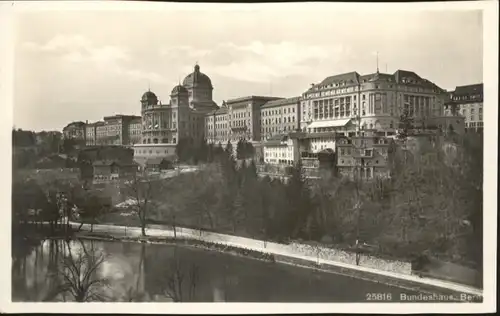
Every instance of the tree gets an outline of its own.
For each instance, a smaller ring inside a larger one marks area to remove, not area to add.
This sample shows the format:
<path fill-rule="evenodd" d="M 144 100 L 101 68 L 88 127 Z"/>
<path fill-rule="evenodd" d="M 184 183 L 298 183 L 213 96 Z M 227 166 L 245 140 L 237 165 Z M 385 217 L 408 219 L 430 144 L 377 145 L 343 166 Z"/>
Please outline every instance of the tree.
<path fill-rule="evenodd" d="M 83 195 L 79 201 L 77 201 L 79 219 L 83 220 L 82 221 L 80 227 L 81 228 L 84 222 L 90 222 L 91 232 L 93 231 L 93 224 L 97 223 L 97 219 L 110 207 L 110 203 L 102 197 L 94 193 L 88 192 Z"/>
<path fill-rule="evenodd" d="M 160 194 L 162 182 L 160 181 L 155 181 L 149 177 L 147 173 L 134 174 L 131 180 L 129 180 L 125 183 L 124 190 L 125 197 L 126 196 L 134 201 L 133 206 L 134 211 L 140 220 L 142 236 L 146 236 L 145 227 L 146 229 L 147 221 L 150 212 L 155 205 L 154 199 Z"/>
<path fill-rule="evenodd" d="M 233 147 L 231 142 L 230 141 L 229 139 L 228 142 L 227 142 L 225 150 L 224 150 L 226 155 L 234 159 L 233 151 Z"/>
<path fill-rule="evenodd" d="M 414 120 L 410 113 L 408 106 L 405 106 L 401 115 L 400 114 L 399 128 L 397 136 L 397 138 L 405 142 L 407 138 L 410 134 L 413 127 Z"/>
<path fill-rule="evenodd" d="M 255 153 L 255 151 L 254 147 L 251 142 L 247 141 L 244 142 L 244 146 L 245 158 L 248 159 L 254 157 Z"/>
<path fill-rule="evenodd" d="M 215 148 L 213 144 L 211 143 L 207 145 L 207 160 L 205 160 L 209 163 L 212 163 L 214 160 L 215 152 Z"/>
<path fill-rule="evenodd" d="M 245 155 L 245 150 L 243 141 L 241 139 L 237 142 L 236 151 L 236 159 L 241 160 L 246 158 Z"/>
<path fill-rule="evenodd" d="M 311 228 L 310 216 L 314 208 L 314 204 L 312 198 L 310 190 L 304 177 L 302 168 L 300 163 L 291 169 L 291 176 L 286 186 L 286 192 L 290 213 L 289 226 L 291 237 L 295 238 L 305 233 L 310 237 L 312 232 Z M 308 223 L 309 224 L 304 226 L 304 223 Z"/>
<path fill-rule="evenodd" d="M 66 244 L 68 250 L 68 254 L 61 258 L 56 271 L 49 276 L 54 280 L 56 285 L 52 291 L 47 296 L 46 301 L 50 301 L 62 295 L 64 300 L 65 294 L 69 294 L 77 302 L 104 301 L 106 298 L 103 293 L 99 293 L 99 290 L 109 285 L 109 281 L 105 278 L 96 278 L 96 272 L 105 261 L 105 256 L 101 253 L 95 250 L 93 247 L 89 250 L 85 249 L 85 244 L 81 243 L 83 249 L 77 253 L 73 253 L 69 241 Z"/>

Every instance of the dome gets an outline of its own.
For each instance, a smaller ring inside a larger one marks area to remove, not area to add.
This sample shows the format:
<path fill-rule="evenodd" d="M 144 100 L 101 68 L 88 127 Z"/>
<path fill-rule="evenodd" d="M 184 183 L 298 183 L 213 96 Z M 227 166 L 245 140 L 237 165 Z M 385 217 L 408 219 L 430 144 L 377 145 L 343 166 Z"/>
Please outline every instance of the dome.
<path fill-rule="evenodd" d="M 151 99 L 157 100 L 157 96 L 152 92 L 148 90 L 148 91 L 145 92 L 142 97 L 142 100 L 153 100 Z"/>
<path fill-rule="evenodd" d="M 171 93 L 172 95 L 182 93 L 188 93 L 187 89 L 183 86 L 182 85 L 178 85 L 174 87 Z"/>
<path fill-rule="evenodd" d="M 183 86 L 187 88 L 194 87 L 208 88 L 211 89 L 213 88 L 210 78 L 206 75 L 200 72 L 200 67 L 199 65 L 195 65 L 194 70 L 194 72 L 190 74 L 185 78 L 183 82 Z"/>

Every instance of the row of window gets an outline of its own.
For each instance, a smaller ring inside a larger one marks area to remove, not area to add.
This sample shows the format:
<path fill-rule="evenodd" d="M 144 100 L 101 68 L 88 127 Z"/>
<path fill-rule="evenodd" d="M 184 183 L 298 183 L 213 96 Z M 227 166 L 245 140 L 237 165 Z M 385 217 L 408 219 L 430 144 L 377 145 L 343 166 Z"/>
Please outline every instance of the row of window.
<path fill-rule="evenodd" d="M 168 138 L 165 138 L 161 139 L 161 142 L 160 141 L 158 138 L 152 138 L 154 139 L 148 138 L 147 139 L 143 139 L 143 144 L 152 144 L 150 143 L 157 144 L 162 143 L 163 144 L 168 144 L 170 143 Z M 176 139 L 175 136 L 172 140 L 172 144 L 174 144 L 176 143 Z"/>
<path fill-rule="evenodd" d="M 281 128 L 277 127 L 265 127 L 261 128 L 261 133 L 275 133 L 282 132 L 293 131 L 297 128 L 294 126 L 286 125 L 288 126 L 282 126 Z"/>
<path fill-rule="evenodd" d="M 465 123 L 465 127 L 468 128 L 484 127 L 483 122 L 472 122 L 468 123 Z"/>
<path fill-rule="evenodd" d="M 356 86 L 340 89 L 333 89 L 325 91 L 309 93 L 304 96 L 309 99 L 311 98 L 325 96 L 336 95 L 348 93 L 353 93 L 358 90 Z M 375 85 L 375 89 L 384 88 L 390 89 L 397 88 L 403 91 L 413 92 L 430 93 L 436 93 L 437 91 L 436 89 L 432 89 L 423 87 L 416 87 L 404 86 L 400 87 L 394 86 L 390 84 L 387 87 L 383 86 Z M 367 87 L 361 86 L 360 90 L 366 90 Z M 316 88 L 315 87 L 314 91 L 318 91 L 320 89 Z M 320 88 L 321 89 L 325 89 L 325 85 L 324 87 Z M 409 82 L 403 82 L 406 83 L 411 83 Z"/>
<path fill-rule="evenodd" d="M 265 119 L 260 121 L 262 125 L 262 121 L 265 124 L 272 124 L 291 123 L 296 121 L 295 116 L 289 116 L 287 117 L 282 117 L 284 118 L 279 117 L 277 118 Z M 282 120 L 283 118 L 283 122 Z"/>
<path fill-rule="evenodd" d="M 145 155 L 143 154 L 148 154 L 152 155 L 153 154 L 153 150 L 151 149 L 147 150 L 143 149 L 135 149 L 134 152 L 136 154 L 140 154 Z M 156 149 L 155 152 L 158 155 L 162 153 L 167 154 L 168 154 L 168 150 L 160 150 Z"/>
<path fill-rule="evenodd" d="M 295 107 L 288 107 L 290 108 L 278 109 L 263 110 L 262 114 L 263 118 L 265 116 L 275 115 L 288 114 L 295 113 Z"/>
<path fill-rule="evenodd" d="M 481 99 L 484 97 L 480 94 L 475 94 L 477 95 L 471 95 L 457 96 L 453 96 L 452 99 L 456 101 L 463 101 L 474 100 Z"/>

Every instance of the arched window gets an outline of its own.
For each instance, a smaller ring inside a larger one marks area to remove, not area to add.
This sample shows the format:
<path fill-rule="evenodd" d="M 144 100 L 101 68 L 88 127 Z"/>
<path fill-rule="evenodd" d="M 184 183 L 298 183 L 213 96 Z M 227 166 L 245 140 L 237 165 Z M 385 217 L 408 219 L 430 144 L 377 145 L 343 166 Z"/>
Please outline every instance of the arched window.
<path fill-rule="evenodd" d="M 148 145 L 150 142 L 151 144 L 151 139 L 149 137 L 147 140 Z"/>
<path fill-rule="evenodd" d="M 154 144 L 158 144 L 158 139 L 156 138 L 154 138 L 153 141 Z"/>
<path fill-rule="evenodd" d="M 167 138 L 163 138 L 162 141 L 162 143 L 168 143 L 168 139 Z"/>

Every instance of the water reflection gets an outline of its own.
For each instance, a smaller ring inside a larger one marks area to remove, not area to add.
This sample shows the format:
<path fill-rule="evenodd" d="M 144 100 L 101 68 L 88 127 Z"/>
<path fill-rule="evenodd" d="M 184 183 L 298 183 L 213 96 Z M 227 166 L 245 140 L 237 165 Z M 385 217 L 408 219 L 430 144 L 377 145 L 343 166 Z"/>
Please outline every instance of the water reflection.
<path fill-rule="evenodd" d="M 12 277 L 12 301 L 97 301 L 101 299 L 108 301 L 138 302 L 142 301 L 171 302 L 335 302 L 364 301 L 367 292 L 393 293 L 393 297 L 397 297 L 400 289 L 357 279 L 279 264 L 265 262 L 209 251 L 178 246 L 107 242 L 86 240 L 46 240 L 22 258 L 13 258 Z"/>

